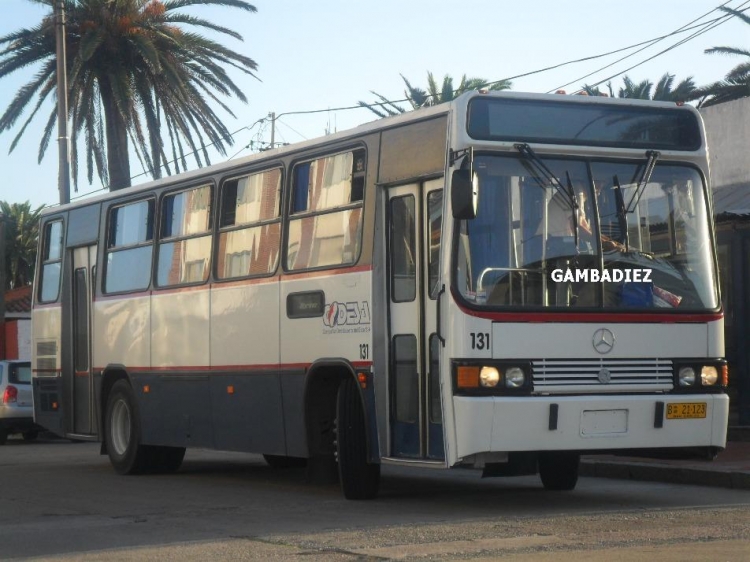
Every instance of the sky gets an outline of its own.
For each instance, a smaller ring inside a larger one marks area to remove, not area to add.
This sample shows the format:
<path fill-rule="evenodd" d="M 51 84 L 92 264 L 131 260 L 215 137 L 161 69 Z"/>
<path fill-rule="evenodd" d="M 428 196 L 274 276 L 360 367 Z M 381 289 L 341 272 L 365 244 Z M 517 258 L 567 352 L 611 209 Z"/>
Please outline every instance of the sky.
<path fill-rule="evenodd" d="M 194 7 L 183 10 L 239 32 L 245 41 L 224 37 L 222 43 L 254 59 L 258 63 L 257 79 L 236 72 L 230 73 L 249 100 L 246 105 L 233 98 L 228 103 L 236 117 L 217 110 L 230 132 L 238 131 L 226 155 L 211 152 L 212 164 L 253 154 L 258 142 L 270 142 L 269 122 L 252 125 L 272 112 L 277 113 L 276 142 L 294 143 L 350 128 L 377 118 L 368 109 L 337 109 L 356 106 L 358 101 L 376 102 L 373 90 L 392 100 L 404 99 L 403 74 L 413 85 L 426 88 L 428 70 L 441 82 L 444 75 L 453 75 L 456 85 L 463 74 L 493 81 L 517 76 L 555 65 L 620 49 L 667 35 L 698 19 L 693 26 L 723 15 L 714 9 L 721 4 L 738 9 L 750 6 L 747 0 L 526 0 L 463 0 L 454 3 L 441 0 L 381 0 L 375 3 L 346 0 L 317 0 L 313 2 L 282 0 L 254 0 L 257 14 L 226 7 Z M 704 53 L 705 49 L 716 46 L 750 47 L 750 25 L 734 18 L 671 49 L 699 29 L 668 37 L 637 54 L 635 49 L 511 80 L 515 91 L 548 92 L 568 83 L 567 92 L 623 72 L 636 82 L 646 79 L 656 82 L 666 72 L 676 75 L 677 82 L 691 76 L 699 86 L 719 80 L 742 59 Z M 5 178 L 0 185 L 0 200 L 16 203 L 30 201 L 34 207 L 59 202 L 56 134 L 40 164 L 36 163 L 43 126 L 53 106 L 51 101 L 30 125 L 16 149 L 9 154 L 9 147 L 25 117 L 12 129 L 0 134 L 0 167 Z M 28 0 L 1 0 L 0 36 L 37 24 L 49 9 Z M 0 111 L 4 112 L 17 90 L 34 75 L 34 66 L 0 79 Z M 100 181 L 88 184 L 82 159 L 77 193 L 72 191 L 71 198 L 84 198 L 91 193 L 102 193 Z M 136 158 L 130 158 L 134 186 L 149 180 Z M 622 74 L 612 79 L 615 90 L 622 85 Z M 326 110 L 309 116 L 294 112 Z"/>

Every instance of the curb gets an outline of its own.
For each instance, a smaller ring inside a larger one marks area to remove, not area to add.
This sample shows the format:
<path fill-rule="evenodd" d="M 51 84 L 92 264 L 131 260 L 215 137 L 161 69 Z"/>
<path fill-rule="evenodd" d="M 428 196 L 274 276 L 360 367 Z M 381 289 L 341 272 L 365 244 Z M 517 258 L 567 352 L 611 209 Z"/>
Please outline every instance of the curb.
<path fill-rule="evenodd" d="M 692 468 L 681 467 L 672 465 L 606 461 L 582 459 L 579 472 L 581 476 L 658 482 L 738 489 L 750 489 L 750 472 L 735 472 L 724 470 Z"/>

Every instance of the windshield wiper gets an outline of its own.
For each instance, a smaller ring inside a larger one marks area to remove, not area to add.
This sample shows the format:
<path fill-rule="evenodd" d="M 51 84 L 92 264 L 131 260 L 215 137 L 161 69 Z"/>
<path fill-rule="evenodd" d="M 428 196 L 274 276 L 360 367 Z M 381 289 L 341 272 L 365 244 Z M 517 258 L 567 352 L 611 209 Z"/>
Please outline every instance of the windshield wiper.
<path fill-rule="evenodd" d="M 622 188 L 617 173 L 613 177 L 613 184 L 615 187 L 615 198 L 617 217 L 620 231 L 623 236 L 623 241 L 625 246 L 626 252 L 629 252 L 629 236 L 626 212 Z"/>
<path fill-rule="evenodd" d="M 526 161 L 530 163 L 534 169 L 531 170 L 537 175 L 544 178 L 561 194 L 572 209 L 578 209 L 578 204 L 573 192 L 572 184 L 568 175 L 568 190 L 566 188 L 532 149 L 527 143 L 518 143 L 513 146 Z"/>
<path fill-rule="evenodd" d="M 626 212 L 631 213 L 634 211 L 641 198 L 646 186 L 650 180 L 650 179 L 660 155 L 659 151 L 647 151 L 646 154 L 647 160 L 643 169 L 643 172 L 638 182 L 635 192 L 628 205 Z"/>

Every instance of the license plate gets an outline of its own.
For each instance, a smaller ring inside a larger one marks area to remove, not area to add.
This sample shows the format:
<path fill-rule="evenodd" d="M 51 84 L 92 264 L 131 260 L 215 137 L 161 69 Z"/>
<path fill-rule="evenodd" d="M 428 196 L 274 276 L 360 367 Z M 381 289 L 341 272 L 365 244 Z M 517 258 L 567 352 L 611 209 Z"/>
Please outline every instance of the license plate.
<path fill-rule="evenodd" d="M 673 403 L 667 404 L 666 419 L 686 419 L 705 418 L 707 411 L 707 405 L 704 401 L 703 403 Z"/>

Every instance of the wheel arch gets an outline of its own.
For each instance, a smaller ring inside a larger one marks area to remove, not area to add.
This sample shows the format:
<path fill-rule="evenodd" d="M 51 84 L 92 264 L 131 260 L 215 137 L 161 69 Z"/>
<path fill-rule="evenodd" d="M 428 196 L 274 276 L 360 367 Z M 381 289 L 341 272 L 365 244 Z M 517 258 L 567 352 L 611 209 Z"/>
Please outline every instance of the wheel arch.
<path fill-rule="evenodd" d="M 100 454 L 107 454 L 106 440 L 104 434 L 106 426 L 105 421 L 108 400 L 110 392 L 115 383 L 120 380 L 127 380 L 132 388 L 133 384 L 130 374 L 124 365 L 118 364 L 110 364 L 102 370 L 100 395 L 98 400 L 99 408 L 99 422 L 101 442 Z"/>
<path fill-rule="evenodd" d="M 371 370 L 356 368 L 348 360 L 339 358 L 326 358 L 315 361 L 308 369 L 305 376 L 303 399 L 303 415 L 309 456 L 313 457 L 333 453 L 329 448 L 333 444 L 324 442 L 320 430 L 328 421 L 336 418 L 336 403 L 338 388 L 342 381 L 351 378 L 355 381 L 363 408 L 365 420 L 368 458 L 369 463 L 380 463 L 380 458 L 374 390 Z M 359 381 L 359 375 L 364 375 L 365 380 L 364 385 Z"/>

